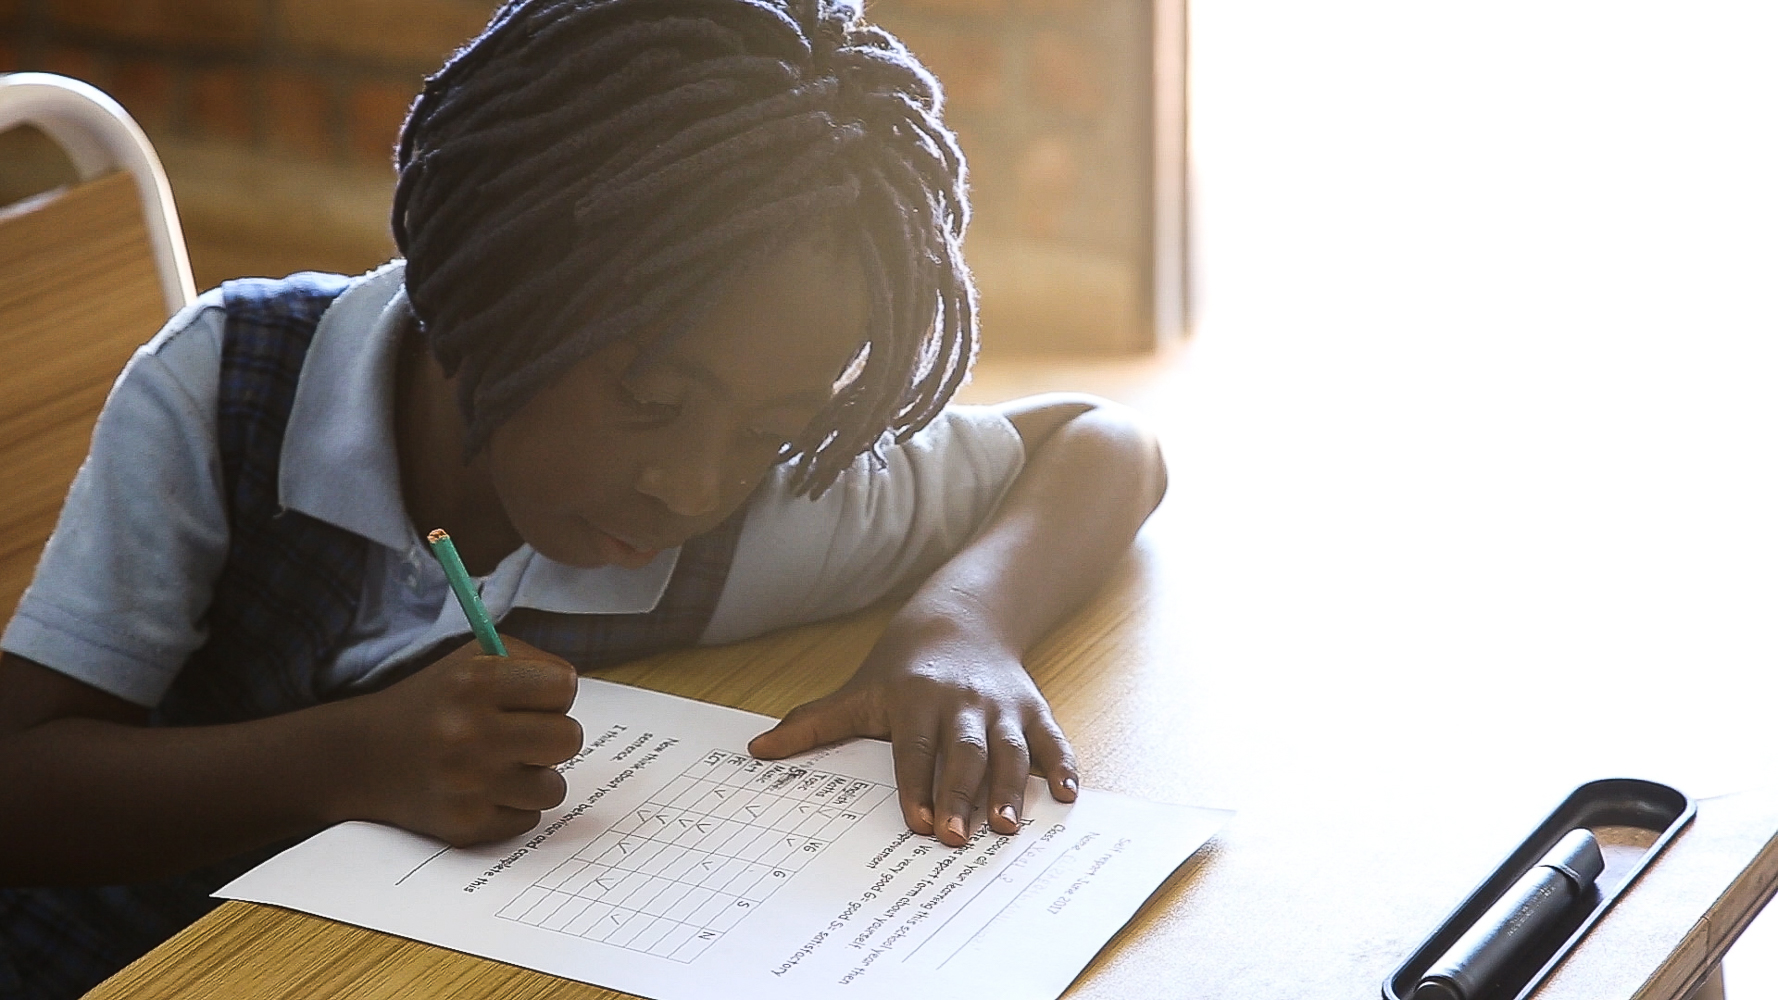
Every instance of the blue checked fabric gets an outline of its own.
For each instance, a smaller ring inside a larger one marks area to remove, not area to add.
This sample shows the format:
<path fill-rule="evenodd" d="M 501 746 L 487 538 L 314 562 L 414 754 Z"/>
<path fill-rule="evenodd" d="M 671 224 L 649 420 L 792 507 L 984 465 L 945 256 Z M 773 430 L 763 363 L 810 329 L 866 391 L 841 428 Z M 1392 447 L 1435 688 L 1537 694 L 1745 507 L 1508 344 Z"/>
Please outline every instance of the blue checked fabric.
<path fill-rule="evenodd" d="M 358 536 L 294 511 L 279 508 L 278 472 L 284 433 L 309 343 L 324 311 L 347 286 L 344 276 L 304 273 L 278 281 L 252 279 L 224 284 L 225 321 L 218 401 L 218 442 L 230 523 L 230 548 L 207 617 L 210 639 L 187 662 L 158 710 L 162 721 L 172 724 L 203 724 L 260 718 L 320 703 L 316 668 L 331 660 L 352 622 L 361 591 L 368 541 Z"/>

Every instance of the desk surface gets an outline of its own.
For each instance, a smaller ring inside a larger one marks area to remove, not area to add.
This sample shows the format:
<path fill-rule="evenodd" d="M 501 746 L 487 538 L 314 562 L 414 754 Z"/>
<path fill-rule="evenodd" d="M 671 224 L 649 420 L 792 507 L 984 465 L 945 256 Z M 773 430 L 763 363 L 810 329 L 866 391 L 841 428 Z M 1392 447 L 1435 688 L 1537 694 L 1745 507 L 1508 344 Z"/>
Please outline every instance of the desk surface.
<path fill-rule="evenodd" d="M 1274 670 L 1242 669 L 1204 651 L 1191 603 L 1169 582 L 1168 563 L 1185 558 L 1165 537 L 1163 522 L 1125 562 L 1107 591 L 1033 657 L 1034 671 L 1075 740 L 1091 784 L 1164 799 L 1236 806 L 1241 812 L 1221 836 L 1180 870 L 1076 984 L 1074 996 L 1367 997 L 1420 936 L 1574 783 L 1600 774 L 1592 736 L 1579 726 L 1556 752 L 1495 753 L 1480 730 L 1501 726 L 1489 707 L 1499 698 L 1480 689 L 1433 740 L 1400 723 L 1438 690 L 1455 696 L 1475 678 L 1440 682 L 1435 657 L 1413 665 L 1414 682 L 1378 669 L 1332 679 L 1332 653 Z M 276 908 L 229 903 L 105 985 L 94 997 L 302 995 L 312 997 L 599 997 L 605 991 Z M 1778 878 L 1778 798 L 1741 795 L 1703 801 L 1694 824 L 1606 923 L 1574 965 L 1591 971 L 1552 982 L 1547 997 L 1676 997 L 1720 955 Z M 608 677 L 773 714 L 842 680 L 881 624 L 877 613 L 847 621 L 789 632 L 734 647 L 672 655 L 608 672 Z M 1539 686 L 1539 677 L 1495 677 L 1485 687 Z M 1348 684 L 1366 689 L 1356 700 L 1339 691 Z"/>

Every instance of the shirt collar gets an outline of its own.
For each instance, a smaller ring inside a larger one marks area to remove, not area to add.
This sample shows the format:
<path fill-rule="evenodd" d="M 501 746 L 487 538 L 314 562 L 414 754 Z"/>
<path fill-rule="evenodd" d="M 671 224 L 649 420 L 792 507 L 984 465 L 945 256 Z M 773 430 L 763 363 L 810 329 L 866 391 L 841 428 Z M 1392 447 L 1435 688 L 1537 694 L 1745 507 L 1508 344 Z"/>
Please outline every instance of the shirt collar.
<path fill-rule="evenodd" d="M 394 377 L 401 331 L 408 315 L 403 266 L 397 261 L 355 279 L 324 313 L 313 336 L 299 378 L 280 457 L 279 504 L 353 532 L 400 553 L 418 546 L 403 506 L 393 424 Z"/>
<path fill-rule="evenodd" d="M 408 517 L 402 495 L 393 416 L 394 384 L 400 339 L 411 314 L 404 285 L 405 263 L 397 260 L 353 280 L 320 319 L 304 361 L 286 431 L 280 461 L 279 504 L 361 536 L 394 552 L 411 565 L 430 559 Z M 655 608 L 671 577 L 680 550 L 671 549 L 636 571 L 613 565 L 588 569 L 553 562 L 525 545 L 500 563 L 483 590 L 492 611 L 501 605 L 570 614 L 642 613 Z"/>

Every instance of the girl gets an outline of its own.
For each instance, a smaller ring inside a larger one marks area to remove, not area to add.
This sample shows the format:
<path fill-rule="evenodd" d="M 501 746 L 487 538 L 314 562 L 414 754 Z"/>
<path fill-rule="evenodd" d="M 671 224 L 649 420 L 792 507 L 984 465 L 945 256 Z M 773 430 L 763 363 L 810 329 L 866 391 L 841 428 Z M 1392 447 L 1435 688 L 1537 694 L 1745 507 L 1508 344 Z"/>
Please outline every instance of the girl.
<path fill-rule="evenodd" d="M 892 592 L 910 596 L 852 680 L 754 739 L 752 753 L 775 758 L 861 734 L 892 739 L 902 810 L 911 829 L 959 845 L 976 806 L 998 832 L 1016 831 L 1026 773 L 1039 771 L 1063 801 L 1078 789 L 1072 754 L 1020 656 L 1097 585 L 1161 496 L 1164 474 L 1153 440 L 1122 410 L 1091 398 L 1038 397 L 991 408 L 946 407 L 975 352 L 974 292 L 959 250 L 967 215 L 963 158 L 942 120 L 938 85 L 893 37 L 863 22 L 853 0 L 513 0 L 425 86 L 401 135 L 393 224 L 403 259 L 356 279 L 317 274 L 227 283 L 172 319 L 120 376 L 36 576 L 0 646 L 0 886 L 0 997 L 77 995 L 208 908 L 210 890 L 290 839 L 346 818 L 390 822 L 461 845 L 518 835 L 564 797 L 556 765 L 580 748 L 581 731 L 567 715 L 579 671 L 679 644 L 725 641 L 854 609 Z M 440 524 L 450 529 L 514 655 L 480 657 L 423 536 Z"/>

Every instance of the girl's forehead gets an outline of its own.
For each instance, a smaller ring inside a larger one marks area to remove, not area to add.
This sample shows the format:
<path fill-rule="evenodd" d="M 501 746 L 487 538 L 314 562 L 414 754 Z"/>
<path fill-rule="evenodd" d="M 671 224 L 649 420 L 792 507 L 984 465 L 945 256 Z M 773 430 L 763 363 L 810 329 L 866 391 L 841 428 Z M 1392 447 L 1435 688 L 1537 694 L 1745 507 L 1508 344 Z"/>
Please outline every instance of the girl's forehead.
<path fill-rule="evenodd" d="M 823 401 L 831 395 L 832 385 L 863 345 L 869 320 L 868 294 L 857 261 L 822 253 L 809 245 L 796 246 L 743 273 L 707 313 L 663 351 L 658 362 L 663 368 L 709 384 L 713 390 L 759 399 L 817 391 Z"/>

